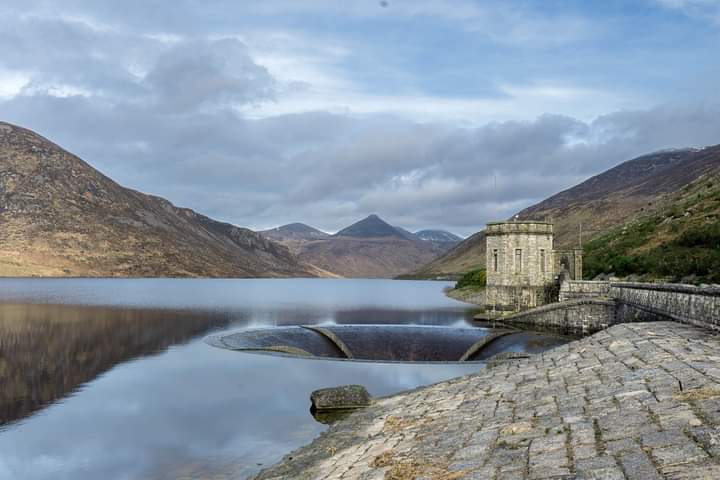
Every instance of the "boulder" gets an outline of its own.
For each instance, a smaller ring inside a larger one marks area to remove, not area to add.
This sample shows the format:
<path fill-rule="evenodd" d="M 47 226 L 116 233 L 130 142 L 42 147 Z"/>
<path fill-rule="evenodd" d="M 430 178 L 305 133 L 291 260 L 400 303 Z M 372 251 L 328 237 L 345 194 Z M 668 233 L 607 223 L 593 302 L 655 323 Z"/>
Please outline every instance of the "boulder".
<path fill-rule="evenodd" d="M 361 385 L 347 385 L 343 386 L 322 389 L 314 391 L 311 395 L 312 409 L 316 411 L 331 410 L 344 410 L 362 408 L 370 405 L 371 401 L 371 397 L 367 390 Z"/>

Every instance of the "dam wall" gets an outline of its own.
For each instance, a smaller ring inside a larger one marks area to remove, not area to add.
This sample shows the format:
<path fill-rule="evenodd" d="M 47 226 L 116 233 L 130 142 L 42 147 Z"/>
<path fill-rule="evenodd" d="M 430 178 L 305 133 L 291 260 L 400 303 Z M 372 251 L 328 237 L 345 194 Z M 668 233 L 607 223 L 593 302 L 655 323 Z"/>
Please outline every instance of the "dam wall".
<path fill-rule="evenodd" d="M 615 301 L 587 298 L 582 298 L 557 303 L 553 303 L 511 315 L 501 318 L 504 323 L 521 326 L 533 325 L 564 333 L 583 334 L 590 334 L 604 329 L 616 323 L 616 313 L 617 305 Z"/>
<path fill-rule="evenodd" d="M 720 287 L 699 287 L 690 285 L 616 282 L 578 281 L 566 281 L 561 287 L 559 302 L 502 317 L 502 321 L 510 324 L 533 325 L 570 333 L 590 334 L 620 323 L 656 321 L 673 321 L 710 329 L 716 331 L 720 331 Z"/>
<path fill-rule="evenodd" d="M 618 303 L 617 314 L 619 322 L 665 320 L 670 320 L 710 329 L 720 332 L 720 287 L 699 287 L 690 285 L 674 284 L 628 283 L 611 283 L 608 296 Z"/>

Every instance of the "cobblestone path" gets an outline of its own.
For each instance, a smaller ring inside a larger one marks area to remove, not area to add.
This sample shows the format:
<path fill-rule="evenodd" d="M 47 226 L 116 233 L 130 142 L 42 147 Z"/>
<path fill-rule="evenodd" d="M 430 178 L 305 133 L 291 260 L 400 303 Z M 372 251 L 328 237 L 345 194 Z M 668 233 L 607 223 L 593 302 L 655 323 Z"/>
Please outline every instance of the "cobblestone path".
<path fill-rule="evenodd" d="M 669 322 L 622 324 L 528 359 L 499 362 L 478 373 L 386 398 L 340 422 L 309 445 L 289 454 L 282 462 L 259 475 L 257 479 L 423 480 L 561 478 L 594 479 L 720 479 L 720 337 L 698 328 Z"/>

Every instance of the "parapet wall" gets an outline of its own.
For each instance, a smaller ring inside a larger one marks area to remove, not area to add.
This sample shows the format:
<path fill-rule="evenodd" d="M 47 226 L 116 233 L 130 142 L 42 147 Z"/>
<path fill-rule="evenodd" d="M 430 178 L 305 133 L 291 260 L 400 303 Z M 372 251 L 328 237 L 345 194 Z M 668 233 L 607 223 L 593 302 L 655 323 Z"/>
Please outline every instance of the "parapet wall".
<path fill-rule="evenodd" d="M 567 332 L 589 334 L 619 323 L 654 321 L 674 321 L 720 331 L 720 287 L 698 287 L 689 285 L 671 284 L 593 282 L 585 281 L 568 281 L 561 286 L 560 302 L 547 305 L 504 317 L 503 321 L 510 323 L 541 326 Z"/>
<path fill-rule="evenodd" d="M 583 281 L 572 280 L 563 282 L 560 288 L 559 300 L 561 301 L 571 300 L 581 298 L 587 298 L 608 297 L 610 289 L 610 282 L 604 281 Z"/>
<path fill-rule="evenodd" d="M 491 222 L 486 225 L 486 236 L 498 235 L 519 234 L 550 235 L 553 235 L 553 224 L 548 222 L 538 221 L 505 221 L 503 222 Z"/>
<path fill-rule="evenodd" d="M 618 322 L 616 312 L 617 305 L 615 301 L 585 298 L 550 304 L 526 311 L 503 317 L 502 321 L 510 324 L 523 325 L 533 325 L 565 333 L 582 334 L 587 335 L 604 329 Z"/>
<path fill-rule="evenodd" d="M 720 331 L 720 287 L 698 287 L 689 285 L 673 284 L 627 283 L 611 283 L 608 296 L 617 301 L 620 307 L 618 314 L 620 321 L 671 320 Z"/>

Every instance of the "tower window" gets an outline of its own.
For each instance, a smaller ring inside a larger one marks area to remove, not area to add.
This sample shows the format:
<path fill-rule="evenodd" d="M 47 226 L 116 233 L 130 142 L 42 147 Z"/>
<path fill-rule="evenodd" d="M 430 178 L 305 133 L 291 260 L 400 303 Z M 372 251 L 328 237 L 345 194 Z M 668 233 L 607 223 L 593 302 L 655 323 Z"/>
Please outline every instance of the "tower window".
<path fill-rule="evenodd" d="M 498 270 L 498 251 L 499 250 L 495 249 L 493 251 L 493 269 L 496 273 Z"/>
<path fill-rule="evenodd" d="M 546 250 L 542 249 L 540 251 L 540 270 L 543 275 L 546 271 L 545 260 L 545 251 Z"/>
<path fill-rule="evenodd" d="M 515 252 L 515 273 L 517 274 L 522 273 L 522 250 L 520 249 L 516 249 Z"/>

